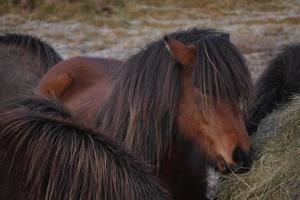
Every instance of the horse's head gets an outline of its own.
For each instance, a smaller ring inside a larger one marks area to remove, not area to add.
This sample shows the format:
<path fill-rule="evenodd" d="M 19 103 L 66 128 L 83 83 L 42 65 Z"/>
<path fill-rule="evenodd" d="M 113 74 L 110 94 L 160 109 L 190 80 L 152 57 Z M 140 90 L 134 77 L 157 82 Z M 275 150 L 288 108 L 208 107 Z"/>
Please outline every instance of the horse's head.
<path fill-rule="evenodd" d="M 250 155 L 251 142 L 245 127 L 241 108 L 244 102 L 248 100 L 249 96 L 249 88 L 251 84 L 249 73 L 243 62 L 242 58 L 235 47 L 229 42 L 228 38 L 217 36 L 207 42 L 203 42 L 196 44 L 191 44 L 187 45 L 169 37 L 165 37 L 166 45 L 176 63 L 183 68 L 182 83 L 177 118 L 177 125 L 180 133 L 188 140 L 194 144 L 199 146 L 204 155 L 215 164 L 220 171 L 225 172 L 229 170 L 236 171 L 250 167 L 249 153 Z M 221 43 L 224 46 L 215 46 Z M 227 59 L 227 55 L 232 57 Z"/>

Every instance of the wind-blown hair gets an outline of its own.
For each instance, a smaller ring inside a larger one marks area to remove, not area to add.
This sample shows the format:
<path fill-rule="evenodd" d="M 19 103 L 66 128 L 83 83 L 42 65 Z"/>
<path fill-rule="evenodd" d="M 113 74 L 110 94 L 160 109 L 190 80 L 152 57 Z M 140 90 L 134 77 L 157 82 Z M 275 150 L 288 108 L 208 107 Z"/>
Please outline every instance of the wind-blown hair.
<path fill-rule="evenodd" d="M 272 112 L 276 107 L 289 101 L 293 94 L 300 93 L 300 44 L 292 44 L 294 45 L 289 45 L 283 48 L 279 54 L 272 60 L 267 68 L 263 72 L 260 76 L 255 86 L 255 101 L 250 111 L 249 117 L 247 120 L 247 129 L 250 134 L 256 132 L 259 121 L 264 118 L 267 114 Z"/>
<path fill-rule="evenodd" d="M 167 159 L 172 148 L 173 142 L 176 137 L 177 130 L 175 122 L 182 84 L 182 79 L 183 67 L 174 60 L 167 49 L 163 40 L 159 40 L 149 44 L 146 48 L 130 58 L 121 68 L 115 80 L 115 85 L 112 94 L 104 105 L 100 110 L 98 116 L 97 124 L 106 131 L 113 133 L 114 137 L 121 141 L 135 154 L 144 158 L 155 166 L 158 172 L 161 163 Z M 202 101 L 209 105 L 219 100 L 226 100 L 230 103 L 238 110 L 240 107 L 247 108 L 250 98 L 251 79 L 243 58 L 239 51 L 229 40 L 229 35 L 212 29 L 200 29 L 194 28 L 189 30 L 176 32 L 168 36 L 185 44 L 192 44 L 196 46 L 196 61 L 193 67 L 193 80 L 194 86 L 200 89 L 206 97 L 216 101 Z"/>
<path fill-rule="evenodd" d="M 19 101 L 0 114 L 0 149 L 1 153 L 0 174 L 0 199 L 34 199 L 57 200 L 86 199 L 84 200 L 110 200 L 114 199 L 127 200 L 161 200 L 170 199 L 169 195 L 160 185 L 156 179 L 152 174 L 152 170 L 144 163 L 138 160 L 122 149 L 120 145 L 114 142 L 108 137 L 75 123 L 69 112 L 56 102 L 43 99 L 38 99 L 32 98 Z"/>
<path fill-rule="evenodd" d="M 233 104 L 237 110 L 242 110 L 244 113 L 247 109 L 251 99 L 251 95 L 250 91 L 252 84 L 249 72 L 244 59 L 237 48 L 225 37 L 217 37 L 213 35 L 208 35 L 197 44 L 197 52 L 196 61 L 193 67 L 194 70 L 193 75 L 193 82 L 196 87 L 202 89 L 203 94 L 212 98 L 212 100 L 219 100 L 218 97 L 224 99 Z"/>
<path fill-rule="evenodd" d="M 21 95 L 27 95 L 32 94 L 33 89 L 37 84 L 40 79 L 49 68 L 57 63 L 62 60 L 61 56 L 48 44 L 41 40 L 36 37 L 26 34 L 9 33 L 5 34 L 0 34 L 0 101 L 0 105 L 7 101 L 17 97 Z"/>

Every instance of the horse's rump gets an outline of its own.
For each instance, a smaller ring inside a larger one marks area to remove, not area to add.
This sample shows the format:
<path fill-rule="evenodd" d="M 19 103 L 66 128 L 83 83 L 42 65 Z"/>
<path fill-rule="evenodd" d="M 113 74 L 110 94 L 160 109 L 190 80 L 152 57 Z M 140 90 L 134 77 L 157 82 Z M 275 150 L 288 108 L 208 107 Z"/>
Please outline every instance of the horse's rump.
<path fill-rule="evenodd" d="M 5 101 L 15 98 L 21 95 L 28 95 L 32 93 L 33 89 L 37 84 L 39 80 L 48 69 L 55 64 L 62 60 L 60 56 L 50 45 L 43 41 L 33 36 L 26 34 L 4 34 L 0 36 L 0 75 L 1 73 L 0 82 L 0 106 L 2 106 Z"/>
<path fill-rule="evenodd" d="M 99 108 L 109 94 L 112 87 L 112 75 L 118 70 L 119 70 L 123 63 L 118 60 L 105 58 L 75 57 L 63 61 L 52 67 L 41 80 L 37 88 L 36 92 L 40 95 L 44 96 L 48 98 L 53 98 L 61 100 L 73 113 L 75 115 L 79 115 L 85 122 L 94 123 L 96 116 L 96 108 Z"/>

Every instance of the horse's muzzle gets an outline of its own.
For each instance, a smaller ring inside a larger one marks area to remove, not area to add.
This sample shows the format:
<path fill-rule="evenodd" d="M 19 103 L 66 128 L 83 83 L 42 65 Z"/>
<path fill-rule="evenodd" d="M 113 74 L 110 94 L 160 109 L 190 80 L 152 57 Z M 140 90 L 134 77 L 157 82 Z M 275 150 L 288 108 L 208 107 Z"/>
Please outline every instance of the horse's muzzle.
<path fill-rule="evenodd" d="M 252 149 L 247 153 L 240 148 L 241 147 L 236 147 L 233 152 L 232 156 L 233 158 L 234 164 L 228 165 L 226 166 L 225 173 L 228 172 L 240 173 L 244 173 L 250 170 L 252 163 L 253 151 Z"/>

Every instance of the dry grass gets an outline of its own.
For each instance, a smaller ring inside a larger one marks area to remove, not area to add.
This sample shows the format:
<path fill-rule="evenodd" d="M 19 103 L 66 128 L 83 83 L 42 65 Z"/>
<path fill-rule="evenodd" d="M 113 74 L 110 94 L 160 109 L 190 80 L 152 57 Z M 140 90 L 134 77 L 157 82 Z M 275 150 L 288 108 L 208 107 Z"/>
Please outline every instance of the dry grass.
<path fill-rule="evenodd" d="M 127 21 L 133 19 L 138 19 L 148 17 L 159 19 L 190 18 L 200 18 L 204 15 L 211 17 L 225 15 L 237 9 L 240 10 L 274 10 L 283 9 L 285 5 L 282 1 L 278 0 L 219 0 L 215 1 L 205 0 L 187 0 L 183 1 L 179 0 L 83 0 L 8 0 L 6 1 L 0 1 L 0 14 L 14 13 L 23 15 L 27 18 L 34 19 L 61 20 L 72 19 L 91 23 L 99 25 L 118 25 L 127 26 Z"/>
<path fill-rule="evenodd" d="M 255 20 L 250 20 L 244 23 L 251 25 L 254 24 L 262 25 L 263 24 L 282 24 L 299 25 L 300 23 L 300 17 L 285 17 L 287 18 L 279 19 L 270 19 L 270 18 Z"/>
<path fill-rule="evenodd" d="M 219 195 L 219 199 L 229 200 L 246 200 L 250 199 L 261 200 L 296 200 L 300 199 L 300 96 L 298 96 L 288 105 L 284 106 L 267 117 L 260 125 L 258 131 L 254 137 L 254 144 L 256 152 L 256 160 L 251 171 L 249 173 L 242 175 L 233 175 L 227 176 L 221 185 Z"/>

